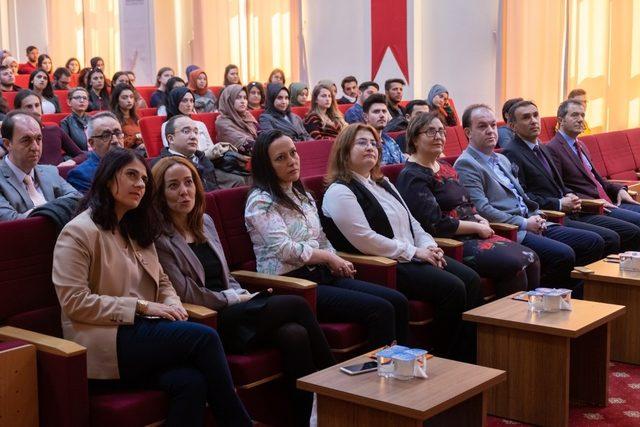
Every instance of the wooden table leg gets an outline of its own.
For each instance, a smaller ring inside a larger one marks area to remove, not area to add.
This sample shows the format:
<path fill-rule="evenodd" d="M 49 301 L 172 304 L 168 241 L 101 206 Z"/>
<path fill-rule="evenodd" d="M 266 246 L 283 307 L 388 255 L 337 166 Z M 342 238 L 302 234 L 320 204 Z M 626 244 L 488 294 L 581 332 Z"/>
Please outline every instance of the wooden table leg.
<path fill-rule="evenodd" d="M 563 426 L 568 425 L 569 403 L 570 342 L 568 338 L 496 326 L 480 324 L 477 326 L 478 342 L 478 350 L 477 365 L 507 370 L 507 381 L 496 386 L 488 391 L 488 412 L 497 416 L 538 425 Z"/>
<path fill-rule="evenodd" d="M 640 287 L 631 285 L 619 284 L 606 282 L 585 280 L 584 287 L 584 299 L 588 300 L 621 305 L 626 306 L 626 314 L 613 320 L 611 327 L 611 359 L 625 363 L 640 364 Z"/>
<path fill-rule="evenodd" d="M 600 406 L 606 406 L 607 402 L 608 380 L 608 367 L 610 356 L 610 323 L 607 323 L 571 341 L 570 388 L 570 400 Z"/>

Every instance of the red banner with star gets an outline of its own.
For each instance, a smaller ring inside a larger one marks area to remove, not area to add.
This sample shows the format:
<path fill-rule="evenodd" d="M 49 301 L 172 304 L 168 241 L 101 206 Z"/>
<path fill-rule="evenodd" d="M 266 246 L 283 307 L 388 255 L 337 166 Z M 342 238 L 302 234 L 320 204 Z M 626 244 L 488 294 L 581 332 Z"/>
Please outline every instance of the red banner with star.
<path fill-rule="evenodd" d="M 371 33 L 372 71 L 371 78 L 374 79 L 381 65 L 385 53 L 388 47 L 396 60 L 400 69 L 409 84 L 408 56 L 407 43 L 407 0 L 371 0 Z"/>

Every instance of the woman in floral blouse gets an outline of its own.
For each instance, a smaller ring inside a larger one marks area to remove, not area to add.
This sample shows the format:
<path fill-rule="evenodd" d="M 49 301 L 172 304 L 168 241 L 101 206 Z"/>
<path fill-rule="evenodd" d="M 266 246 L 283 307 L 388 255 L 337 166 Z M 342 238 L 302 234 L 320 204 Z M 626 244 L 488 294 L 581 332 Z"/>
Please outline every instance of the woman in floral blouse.
<path fill-rule="evenodd" d="M 277 130 L 271 130 L 260 134 L 255 144 L 252 156 L 253 187 L 249 194 L 245 211 L 246 226 L 252 240 L 257 263 L 257 272 L 292 276 L 313 281 L 318 284 L 317 293 L 318 319 L 325 322 L 356 322 L 362 324 L 368 329 L 368 348 L 375 348 L 393 341 L 405 342 L 408 322 L 408 301 L 402 294 L 389 288 L 353 279 L 355 271 L 353 265 L 336 254 L 321 228 L 315 201 L 300 182 L 300 161 L 294 144 L 290 137 Z"/>
<path fill-rule="evenodd" d="M 540 267 L 538 258 L 534 251 L 518 243 L 496 236 L 486 220 L 478 215 L 465 187 L 460 183 L 453 167 L 440 158 L 445 142 L 445 131 L 436 111 L 418 116 L 411 121 L 407 130 L 407 152 L 411 155 L 397 180 L 396 185 L 413 215 L 428 232 L 437 237 L 454 237 L 464 242 L 463 262 L 483 277 L 495 280 L 497 296 L 504 296 L 519 290 L 524 290 L 537 287 L 539 283 Z"/>

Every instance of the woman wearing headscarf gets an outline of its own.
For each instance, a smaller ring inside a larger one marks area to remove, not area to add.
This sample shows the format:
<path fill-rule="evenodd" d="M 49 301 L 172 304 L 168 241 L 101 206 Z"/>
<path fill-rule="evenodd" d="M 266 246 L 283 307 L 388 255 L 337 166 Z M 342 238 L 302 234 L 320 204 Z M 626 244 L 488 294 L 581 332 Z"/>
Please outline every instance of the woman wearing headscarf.
<path fill-rule="evenodd" d="M 299 82 L 295 82 L 290 84 L 289 88 L 290 96 L 290 101 L 292 106 L 305 106 L 309 95 L 309 90 L 307 84 Z"/>
<path fill-rule="evenodd" d="M 450 103 L 448 90 L 443 86 L 439 84 L 435 84 L 430 90 L 427 97 L 427 102 L 431 111 L 438 111 L 438 117 L 443 124 L 448 127 L 456 126 L 459 124 L 458 115 L 454 106 Z"/>
<path fill-rule="evenodd" d="M 208 78 L 204 70 L 200 69 L 196 69 L 190 73 L 189 77 L 188 86 L 195 96 L 195 108 L 198 113 L 212 112 L 216 111 L 216 107 L 217 101 L 216 97 L 208 87 Z"/>
<path fill-rule="evenodd" d="M 239 85 L 232 84 L 226 87 L 220 96 L 219 105 L 219 110 L 220 114 L 216 120 L 216 130 L 218 142 L 227 142 L 236 147 L 241 154 L 250 155 L 252 148 L 257 137 L 258 131 L 257 121 L 248 110 L 247 93 L 245 88 Z"/>
<path fill-rule="evenodd" d="M 247 84 L 246 88 L 248 95 L 248 109 L 253 110 L 263 109 L 265 106 L 265 94 L 264 87 L 261 82 L 253 81 Z"/>
<path fill-rule="evenodd" d="M 267 101 L 265 111 L 260 115 L 259 122 L 261 132 L 273 129 L 278 129 L 295 141 L 303 141 L 312 139 L 304 127 L 302 119 L 298 116 L 291 113 L 289 90 L 284 86 L 280 84 L 269 84 L 267 87 Z"/>

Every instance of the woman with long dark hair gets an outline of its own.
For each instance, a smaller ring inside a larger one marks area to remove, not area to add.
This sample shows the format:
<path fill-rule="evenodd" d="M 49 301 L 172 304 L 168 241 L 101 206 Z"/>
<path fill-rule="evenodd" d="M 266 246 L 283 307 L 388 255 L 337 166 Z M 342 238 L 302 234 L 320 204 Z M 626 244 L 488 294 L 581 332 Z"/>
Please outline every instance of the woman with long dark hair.
<path fill-rule="evenodd" d="M 124 147 L 128 148 L 144 150 L 144 145 L 142 139 L 141 134 L 135 101 L 135 95 L 134 91 L 129 84 L 122 84 L 115 86 L 111 94 L 110 108 L 117 118 L 121 125 L 124 136 Z"/>
<path fill-rule="evenodd" d="M 58 113 L 61 111 L 58 99 L 54 93 L 49 74 L 45 70 L 39 69 L 32 72 L 29 78 L 29 89 L 32 90 L 42 97 L 42 108 L 43 114 L 49 114 Z"/>
<path fill-rule="evenodd" d="M 135 104 L 137 109 L 146 108 L 148 107 L 146 102 L 144 99 L 136 89 L 133 83 L 130 78 L 130 71 L 118 71 L 112 77 L 110 86 L 112 91 L 117 85 L 121 84 L 125 84 L 130 86 L 134 92 Z"/>
<path fill-rule="evenodd" d="M 225 67 L 223 83 L 224 87 L 234 84 L 242 85 L 239 74 L 239 70 L 237 66 L 233 64 L 230 64 Z"/>
<path fill-rule="evenodd" d="M 388 344 L 395 339 L 401 342 L 407 341 L 408 303 L 404 296 L 392 289 L 354 279 L 355 270 L 353 264 L 339 257 L 323 232 L 314 199 L 300 181 L 300 160 L 293 141 L 279 130 L 271 130 L 261 134 L 255 144 L 252 157 L 252 169 L 253 185 L 248 197 L 245 210 L 245 223 L 253 244 L 258 272 L 291 276 L 311 280 L 318 284 L 317 293 L 318 316 L 320 320 L 339 322 L 358 322 L 368 330 L 368 347 L 373 348 Z"/>
<path fill-rule="evenodd" d="M 100 68 L 95 68 L 87 73 L 87 85 L 86 87 L 89 93 L 89 106 L 88 111 L 94 111 L 109 110 L 110 106 L 110 98 L 107 89 L 107 83 L 105 80 L 105 76 L 103 72 Z"/>
<path fill-rule="evenodd" d="M 313 88 L 311 103 L 311 107 L 304 120 L 304 124 L 307 131 L 313 139 L 335 139 L 345 125 L 346 126 L 343 116 L 337 106 L 335 95 L 330 86 L 320 84 Z"/>
<path fill-rule="evenodd" d="M 73 74 L 78 74 L 82 68 L 78 59 L 74 57 L 73 57 L 69 59 L 68 59 L 65 65 L 65 69 L 66 68 Z"/>
<path fill-rule="evenodd" d="M 169 408 L 165 421 L 166 426 L 203 426 L 206 402 L 218 423 L 227 426 L 251 426 L 251 420 L 235 392 L 220 340 L 215 330 L 203 325 L 187 322 L 187 314 L 159 262 L 154 242 L 159 233 L 159 219 L 152 205 L 154 182 L 151 172 L 142 157 L 133 150 L 114 148 L 107 153 L 100 164 L 89 192 L 80 205 L 80 214 L 64 227 L 55 245 L 52 276 L 62 311 L 63 336 L 86 347 L 88 378 L 100 380 L 119 379 L 127 383 L 158 387 L 168 394 Z"/>

